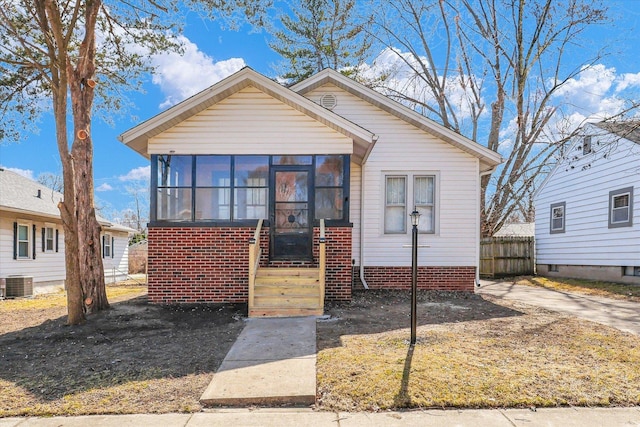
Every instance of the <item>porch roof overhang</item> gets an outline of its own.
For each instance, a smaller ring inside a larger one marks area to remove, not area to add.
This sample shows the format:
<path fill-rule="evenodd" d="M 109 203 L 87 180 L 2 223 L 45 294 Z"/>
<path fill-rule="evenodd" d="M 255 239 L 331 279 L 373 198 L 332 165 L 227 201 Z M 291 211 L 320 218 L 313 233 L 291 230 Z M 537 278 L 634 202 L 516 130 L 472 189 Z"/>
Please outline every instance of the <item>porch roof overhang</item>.
<path fill-rule="evenodd" d="M 131 129 L 119 135 L 118 140 L 149 159 L 148 146 L 149 140 L 174 126 L 214 105 L 235 93 L 247 87 L 252 86 L 280 101 L 287 105 L 353 140 L 353 160 L 360 163 L 370 150 L 376 138 L 374 134 L 352 122 L 315 103 L 310 100 L 249 68 L 246 67 L 236 73 L 161 113 L 145 121 Z"/>
<path fill-rule="evenodd" d="M 428 133 L 438 137 L 456 147 L 478 158 L 480 163 L 480 173 L 491 170 L 504 161 L 502 156 L 494 151 L 489 149 L 474 141 L 429 119 L 409 108 L 351 79 L 332 69 L 326 69 L 291 87 L 291 90 L 303 95 L 317 88 L 327 84 L 332 84 L 364 100 Z"/>

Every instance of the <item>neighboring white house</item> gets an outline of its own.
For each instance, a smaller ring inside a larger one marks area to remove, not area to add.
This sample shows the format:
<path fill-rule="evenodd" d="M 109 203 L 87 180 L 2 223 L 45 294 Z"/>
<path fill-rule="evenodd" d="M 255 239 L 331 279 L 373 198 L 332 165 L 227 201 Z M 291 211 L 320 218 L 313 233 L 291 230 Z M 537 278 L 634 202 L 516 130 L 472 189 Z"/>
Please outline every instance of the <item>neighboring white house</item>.
<path fill-rule="evenodd" d="M 536 224 L 537 271 L 541 275 L 605 280 L 640 284 L 640 120 L 616 123 L 593 123 L 585 125 L 556 166 L 535 194 Z"/>
<path fill-rule="evenodd" d="M 421 213 L 419 241 L 420 245 L 418 286 L 422 288 L 473 291 L 478 269 L 480 234 L 480 176 L 491 172 L 502 160 L 498 154 L 329 68 L 288 89 L 250 69 L 246 68 L 121 135 L 120 140 L 151 161 L 151 221 L 149 225 L 149 297 L 151 302 L 245 302 L 250 300 L 248 242 L 261 218 L 263 222 L 261 267 L 313 267 L 319 264 L 318 244 L 322 219 L 326 222 L 327 244 L 326 299 L 350 299 L 352 282 L 363 280 L 369 288 L 411 288 L 411 224 L 409 215 L 415 208 Z"/>
<path fill-rule="evenodd" d="M 4 279 L 17 276 L 32 277 L 33 294 L 52 292 L 63 288 L 65 279 L 64 238 L 63 229 L 57 204 L 63 198 L 62 194 L 9 170 L 0 168 L 0 278 Z M 128 235 L 136 230 L 97 218 L 102 227 L 102 254 L 107 283 L 126 278 L 128 271 Z"/>

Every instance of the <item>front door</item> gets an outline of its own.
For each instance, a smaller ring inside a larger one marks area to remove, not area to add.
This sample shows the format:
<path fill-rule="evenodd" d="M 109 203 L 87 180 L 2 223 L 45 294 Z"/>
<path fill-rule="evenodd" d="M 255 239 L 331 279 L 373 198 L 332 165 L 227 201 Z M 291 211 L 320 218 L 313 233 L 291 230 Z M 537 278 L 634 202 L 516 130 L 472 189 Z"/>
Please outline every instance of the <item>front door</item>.
<path fill-rule="evenodd" d="M 270 217 L 271 243 L 270 253 L 272 259 L 293 260 L 311 259 L 312 255 L 312 194 L 311 190 L 312 170 L 310 166 L 273 166 L 271 172 L 271 180 L 272 186 L 271 190 L 272 198 Z"/>

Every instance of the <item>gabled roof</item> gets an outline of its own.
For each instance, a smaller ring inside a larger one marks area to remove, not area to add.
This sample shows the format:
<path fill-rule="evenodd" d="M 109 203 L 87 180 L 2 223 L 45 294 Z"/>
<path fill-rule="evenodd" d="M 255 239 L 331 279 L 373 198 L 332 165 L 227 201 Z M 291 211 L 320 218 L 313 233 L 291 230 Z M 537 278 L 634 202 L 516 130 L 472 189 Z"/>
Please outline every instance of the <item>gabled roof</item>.
<path fill-rule="evenodd" d="M 589 122 L 583 125 L 579 130 L 577 134 L 580 138 L 574 138 L 564 156 L 558 160 L 535 191 L 533 195 L 535 199 L 559 168 L 563 167 L 563 163 L 571 154 L 573 148 L 578 144 L 582 144 L 582 136 L 594 135 L 593 130 L 589 131 L 589 128 L 595 127 L 604 130 L 605 132 L 613 134 L 626 139 L 632 142 L 640 144 L 640 121 L 634 120 L 619 122 Z"/>
<path fill-rule="evenodd" d="M 47 218 L 54 220 L 60 220 L 60 212 L 58 208 L 58 203 L 64 198 L 63 194 L 55 191 L 39 183 L 7 169 L 0 168 L 0 211 L 7 211 L 25 215 L 36 216 Z M 137 231 L 125 226 L 113 223 L 101 217 L 97 217 L 99 223 L 105 229 L 127 232 L 135 232 Z"/>
<path fill-rule="evenodd" d="M 503 159 L 499 154 L 429 119 L 409 108 L 355 81 L 332 69 L 326 69 L 291 87 L 292 90 L 302 95 L 326 84 L 332 84 L 366 101 L 428 133 L 438 137 L 456 147 L 478 158 L 481 164 L 481 171 L 489 170 L 501 163 Z"/>
<path fill-rule="evenodd" d="M 150 138 L 154 137 L 187 119 L 201 112 L 233 94 L 247 87 L 252 86 L 344 135 L 351 138 L 366 150 L 373 141 L 375 137 L 371 132 L 301 96 L 289 89 L 247 67 L 236 73 L 144 122 L 118 136 L 119 140 L 145 157 L 148 157 L 147 150 L 147 145 Z"/>
<path fill-rule="evenodd" d="M 596 126 L 606 131 L 614 134 L 631 141 L 640 144 L 640 121 L 636 120 L 637 121 L 610 122 L 606 122 L 592 123 Z"/>

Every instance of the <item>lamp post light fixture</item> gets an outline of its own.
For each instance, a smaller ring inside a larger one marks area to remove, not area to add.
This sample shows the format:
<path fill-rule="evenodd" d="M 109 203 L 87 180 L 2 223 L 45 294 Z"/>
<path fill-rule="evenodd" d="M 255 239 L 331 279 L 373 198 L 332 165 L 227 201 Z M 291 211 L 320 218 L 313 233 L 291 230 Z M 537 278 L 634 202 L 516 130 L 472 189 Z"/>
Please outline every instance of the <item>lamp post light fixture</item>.
<path fill-rule="evenodd" d="M 411 337 L 410 344 L 411 346 L 415 345 L 416 341 L 417 317 L 417 260 L 418 238 L 418 227 L 420 215 L 415 206 L 414 211 L 410 214 L 412 226 L 412 284 L 411 307 Z"/>

